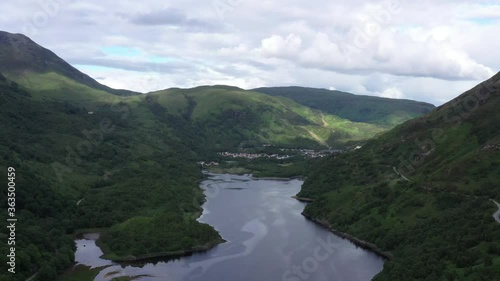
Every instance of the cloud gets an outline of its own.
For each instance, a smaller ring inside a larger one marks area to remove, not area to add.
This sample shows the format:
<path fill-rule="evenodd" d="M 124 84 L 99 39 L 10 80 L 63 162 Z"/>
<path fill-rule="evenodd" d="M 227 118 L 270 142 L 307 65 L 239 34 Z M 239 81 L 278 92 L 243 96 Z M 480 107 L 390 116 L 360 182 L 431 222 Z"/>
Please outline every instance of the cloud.
<path fill-rule="evenodd" d="M 130 17 L 130 22 L 134 24 L 140 25 L 159 26 L 165 26 L 182 29 L 183 31 L 194 32 L 213 32 L 218 31 L 220 26 L 212 21 L 205 20 L 193 18 L 188 17 L 185 13 L 178 9 L 171 8 L 167 8 L 161 10 L 140 14 Z"/>
<path fill-rule="evenodd" d="M 401 99 L 405 98 L 405 97 L 401 91 L 401 90 L 398 89 L 394 87 L 386 89 L 381 93 L 380 92 L 380 97 L 390 98 L 397 99 Z"/>
<path fill-rule="evenodd" d="M 164 9 L 166 10 L 154 11 L 149 13 L 143 14 L 138 15 L 131 18 L 131 22 L 142 25 L 182 25 L 187 23 L 190 21 L 185 14 L 180 11 L 176 9 Z"/>
<path fill-rule="evenodd" d="M 299 52 L 301 48 L 302 42 L 301 38 L 293 34 L 290 34 L 284 38 L 278 35 L 274 35 L 268 38 L 262 40 L 261 45 L 261 51 L 264 56 L 273 57 L 273 56 L 278 57 L 291 57 Z"/>
<path fill-rule="evenodd" d="M 116 87 L 149 91 L 172 87 L 191 87 L 206 84 L 226 84 L 249 88 L 262 86 L 295 85 L 336 89 L 365 95 L 401 97 L 441 104 L 468 89 L 500 70 L 500 38 L 495 36 L 500 28 L 500 5 L 488 0 L 400 1 L 395 10 L 386 1 L 340 0 L 334 1 L 312 0 L 284 0 L 252 2 L 247 0 L 216 0 L 229 4 L 222 17 L 211 1 L 185 0 L 170 0 L 167 7 L 161 0 L 131 1 L 89 0 L 84 3 L 61 0 L 44 0 L 43 3 L 60 3 L 58 12 L 46 12 L 47 7 L 37 0 L 20 0 L 15 2 L 1 1 L 0 8 L 5 12 L 0 19 L 0 26 L 8 32 L 24 33 L 30 25 L 30 37 L 105 84 Z M 33 19 L 43 14 L 48 18 L 43 24 L 37 24 Z"/>
<path fill-rule="evenodd" d="M 302 41 L 299 36 L 292 34 L 285 37 L 274 35 L 263 40 L 261 48 L 266 55 L 283 59 L 288 59 L 305 67 L 348 73 L 384 72 L 396 75 L 416 77 L 434 77 L 449 80 L 483 80 L 490 77 L 495 73 L 492 69 L 471 59 L 467 53 L 457 49 L 447 42 L 438 39 L 440 35 L 437 30 L 424 40 L 415 39 L 409 34 L 403 34 L 396 32 L 389 32 L 382 33 L 376 38 L 371 38 L 361 31 L 352 41 L 333 40 L 336 36 L 318 32 L 310 44 L 302 48 Z M 358 44 L 357 38 L 363 38 L 363 44 Z"/>

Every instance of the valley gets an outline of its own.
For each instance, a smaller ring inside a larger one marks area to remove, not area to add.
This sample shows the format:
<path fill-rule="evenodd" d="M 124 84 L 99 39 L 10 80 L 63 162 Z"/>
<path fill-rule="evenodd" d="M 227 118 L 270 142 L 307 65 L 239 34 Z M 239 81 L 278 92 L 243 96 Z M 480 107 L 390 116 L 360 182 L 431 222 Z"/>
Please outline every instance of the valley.
<path fill-rule="evenodd" d="M 168 89 L 144 93 L 109 88 L 73 67 L 55 54 L 23 35 L 0 32 L 0 171 L 15 166 L 19 224 L 17 242 L 18 273 L 7 280 L 73 281 L 126 280 L 215 280 L 223 275 L 235 281 L 243 271 L 248 280 L 303 280 L 305 275 L 293 269 L 298 265 L 307 268 L 317 237 L 333 237 L 340 248 L 309 274 L 316 280 L 331 280 L 332 275 L 342 280 L 493 280 L 500 275 L 499 213 L 500 155 L 499 74 L 438 108 L 423 102 L 358 95 L 332 90 L 297 87 L 256 88 L 252 90 L 220 85 Z M 347 241 L 340 236 L 383 254 L 386 260 Z M 155 259 L 150 264 L 120 266 L 149 258 Z M 98 233 L 100 239 L 81 239 L 84 233 Z M 1 262 L 0 280 L 4 280 L 7 263 Z M 259 272 L 248 272 L 244 264 L 253 264 Z M 0 231 L 0 240 L 8 238 L 7 228 Z M 0 211 L 5 213 L 9 206 L 2 199 Z M 91 253 L 90 261 L 82 257 L 87 249 Z M 10 249 L 3 242 L 0 253 Z M 1 190 L 2 198 L 8 198 L 7 190 Z M 335 236 L 312 221 L 327 227 Z"/>
<path fill-rule="evenodd" d="M 170 259 L 151 259 L 138 263 L 119 264 L 98 258 L 102 253 L 91 236 L 80 237 L 77 241 L 76 261 L 82 266 L 91 266 L 99 271 L 93 280 L 97 281 L 114 280 L 111 278 L 138 278 L 135 280 L 201 280 L 223 278 L 230 280 L 259 280 L 263 279 L 278 280 L 295 280 L 304 276 L 316 280 L 330 280 L 332 275 L 347 281 L 367 280 L 382 269 L 383 259 L 374 254 L 358 248 L 353 244 L 332 234 L 301 216 L 304 204 L 290 197 L 299 191 L 302 181 L 297 180 L 281 181 L 256 179 L 249 176 L 241 176 L 225 174 L 207 174 L 207 179 L 200 184 L 208 200 L 203 206 L 203 213 L 199 220 L 215 227 L 227 241 L 206 252 Z M 69 272 L 62 280 L 72 281 Z M 261 272 L 255 273 L 252 268 L 262 268 Z"/>

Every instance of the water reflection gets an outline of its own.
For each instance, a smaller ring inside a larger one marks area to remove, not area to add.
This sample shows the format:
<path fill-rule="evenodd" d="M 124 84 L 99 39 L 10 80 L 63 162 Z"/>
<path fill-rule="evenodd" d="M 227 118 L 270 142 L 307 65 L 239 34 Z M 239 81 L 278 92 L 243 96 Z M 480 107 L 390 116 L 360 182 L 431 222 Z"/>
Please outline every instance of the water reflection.
<path fill-rule="evenodd" d="M 209 180 L 204 181 L 201 185 L 207 197 L 203 213 L 199 220 L 215 227 L 227 242 L 219 245 L 206 252 L 167 261 L 146 262 L 140 265 L 118 265 L 99 258 L 102 253 L 90 236 L 76 241 L 77 245 L 76 259 L 78 263 L 95 267 L 108 266 L 100 272 L 94 281 L 103 281 L 122 276 L 132 276 L 141 281 L 217 281 L 232 280 L 251 281 L 282 280 L 289 281 L 312 280 L 364 281 L 369 280 L 382 269 L 383 260 L 377 256 L 358 247 L 349 242 L 334 235 L 304 218 L 301 214 L 305 204 L 290 198 L 300 190 L 303 181 L 254 180 L 251 176 L 217 175 L 210 175 Z"/>

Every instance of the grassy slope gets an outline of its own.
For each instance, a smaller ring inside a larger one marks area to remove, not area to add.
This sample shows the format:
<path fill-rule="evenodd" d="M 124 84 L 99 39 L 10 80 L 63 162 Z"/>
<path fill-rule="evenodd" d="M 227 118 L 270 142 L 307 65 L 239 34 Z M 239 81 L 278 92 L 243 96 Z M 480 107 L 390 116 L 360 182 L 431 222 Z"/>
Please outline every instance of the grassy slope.
<path fill-rule="evenodd" d="M 45 100 L 62 101 L 84 107 L 93 112 L 98 104 L 124 102 L 131 106 L 146 105 L 149 109 L 139 119 L 151 127 L 150 119 L 155 119 L 174 127 L 182 139 L 195 139 L 201 147 L 208 147 L 218 150 L 230 147 L 259 145 L 265 143 L 287 146 L 322 147 L 329 146 L 342 147 L 349 143 L 365 140 L 385 130 L 382 126 L 354 122 L 305 107 L 285 98 L 276 98 L 254 92 L 245 91 L 237 88 L 221 86 L 211 87 L 200 87 L 192 89 L 173 89 L 137 96 L 121 97 L 83 85 L 57 73 L 28 73 L 16 80 L 21 85 L 32 91 L 34 100 Z"/>
<path fill-rule="evenodd" d="M 38 181 L 30 188 L 38 188 L 41 183 L 53 197 L 45 198 L 29 212 L 38 213 L 38 207 L 53 206 L 43 217 L 33 217 L 33 225 L 40 225 L 40 229 L 33 230 L 33 236 L 47 227 L 56 228 L 62 233 L 69 233 L 76 228 L 110 228 L 103 236 L 103 245 L 108 257 L 118 258 L 163 252 L 173 252 L 197 245 L 204 245 L 219 241 L 218 235 L 210 228 L 195 222 L 202 196 L 197 184 L 200 174 L 195 160 L 209 150 L 232 149 L 249 140 L 254 144 L 271 143 L 314 147 L 320 145 L 304 131 L 313 130 L 326 139 L 334 131 L 342 131 L 341 126 L 367 128 L 350 135 L 347 131 L 343 134 L 346 140 L 363 138 L 380 130 L 376 126 L 354 123 L 311 110 L 286 99 L 278 99 L 229 87 L 204 87 L 188 90 L 175 90 L 147 95 L 122 97 L 83 85 L 58 73 L 39 73 L 29 72 L 18 78 L 19 86 L 9 86 L 11 82 L 2 82 L 2 123 L 7 124 L 1 148 L 6 156 L 0 166 L 14 165 L 33 179 L 18 179 L 23 183 Z M 116 127 L 112 132 L 103 134 L 103 143 L 92 147 L 88 156 L 78 156 L 73 153 L 86 138 L 83 132 L 96 130 L 104 119 L 108 120 Z M 51 244 L 44 240 L 34 244 L 45 257 L 62 246 L 67 253 L 68 240 L 61 240 L 60 245 L 44 247 Z M 58 180 L 51 165 L 56 162 L 69 166 L 71 170 L 65 173 L 62 181 Z M 28 274 L 44 265 L 43 258 L 30 263 L 24 271 Z M 60 223 L 45 223 L 57 210 L 61 211 Z M 58 258 L 46 258 L 46 267 L 60 269 L 53 263 L 61 263 Z M 147 244 L 135 243 L 145 235 L 151 238 Z M 36 198 L 24 193 L 21 200 L 30 202 Z M 156 228 L 160 221 L 167 229 Z M 67 163 L 67 158 L 76 163 L 72 166 Z M 76 202 L 83 197 L 81 204 L 76 208 Z M 332 123 L 325 126 L 323 120 Z M 45 277 L 54 273 L 47 271 Z M 29 235 L 24 240 L 31 240 Z"/>
<path fill-rule="evenodd" d="M 11 82 L 0 79 L 0 122 L 3 126 L 3 132 L 0 138 L 0 170 L 5 171 L 9 165 L 16 168 L 17 197 L 19 226 L 17 240 L 18 273 L 11 280 L 24 280 L 40 268 L 40 280 L 53 280 L 53 276 L 71 264 L 73 243 L 69 235 L 76 228 L 112 227 L 104 234 L 103 241 L 116 256 L 124 256 L 161 251 L 176 251 L 219 241 L 220 237 L 212 228 L 195 220 L 203 197 L 198 185 L 201 174 L 195 163 L 195 154 L 174 136 L 167 125 L 157 120 L 146 105 L 132 98 L 125 103 L 111 102 L 107 98 L 95 100 L 84 105 L 93 108 L 94 114 L 88 115 L 89 109 L 72 102 L 58 100 L 54 96 L 41 99 L 40 92 L 29 92 Z M 97 132 L 104 121 L 114 125 L 114 130 L 102 134 L 102 144 L 96 134 L 91 135 L 94 143 L 88 152 L 84 131 Z M 62 181 L 58 179 L 51 165 L 57 162 L 65 165 Z M 149 238 L 147 244 L 135 243 L 146 233 Z M 0 266 L 2 279 L 6 271 L 5 255 Z M 1 213 L 6 213 L 6 200 L 0 202 Z M 0 233 L 0 237 L 6 238 L 7 233 L 4 227 Z M 0 251 L 8 252 L 4 242 L 0 247 Z M 85 198 L 77 208 L 76 201 Z M 157 227 L 158 223 L 165 225 L 165 229 Z M 2 189 L 2 198 L 8 195 Z M 151 220 L 156 224 L 143 224 Z M 84 151 L 77 156 L 78 149 Z"/>
<path fill-rule="evenodd" d="M 27 234 L 18 237 L 25 246 L 19 246 L 20 262 L 25 265 L 16 277 L 21 280 L 41 268 L 40 278 L 46 278 L 65 268 L 71 260 L 72 243 L 69 234 L 76 229 L 97 227 L 106 229 L 101 242 L 108 257 L 117 259 L 146 254 L 173 252 L 214 243 L 220 239 L 213 229 L 195 221 L 203 195 L 196 184 L 200 178 L 200 170 L 195 164 L 198 157 L 211 150 L 232 149 L 247 141 L 251 144 L 271 143 L 314 147 L 320 145 L 305 130 L 309 130 L 321 137 L 334 139 L 331 143 L 368 137 L 381 130 L 377 126 L 358 124 L 312 110 L 286 99 L 279 99 L 230 87 L 203 87 L 187 90 L 174 90 L 146 95 L 122 97 L 81 84 L 58 73 L 38 73 L 30 72 L 17 79 L 18 85 L 3 79 L 0 86 L 2 111 L 0 115 L 2 124 L 6 124 L 0 147 L 3 157 L 0 161 L 0 168 L 5 170 L 7 166 L 15 166 L 19 173 L 19 184 L 28 187 L 18 196 L 26 210 L 21 217 L 33 227 L 19 230 Z M 115 129 L 102 135 L 102 143 L 91 146 L 91 152 L 84 156 L 75 153 L 87 139 L 83 131 L 95 131 L 103 120 L 109 120 Z M 63 180 L 59 181 L 52 165 L 57 162 L 65 165 Z M 54 244 L 48 241 L 54 236 L 66 237 Z M 331 135 L 335 130 L 342 137 L 335 140 Z M 148 243 L 137 243 L 145 236 L 149 237 Z M 77 207 L 76 202 L 84 198 Z"/>
<path fill-rule="evenodd" d="M 27 38 L 0 35 L 0 67 L 8 77 L 18 82 L 19 87 L 1 77 L 0 86 L 0 122 L 6 125 L 0 140 L 0 169 L 5 170 L 7 166 L 15 166 L 18 172 L 16 180 L 22 188 L 18 193 L 19 206 L 24 210 L 18 215 L 24 223 L 20 227 L 18 254 L 21 273 L 16 275 L 15 280 L 21 280 L 41 268 L 39 279 L 51 280 L 56 271 L 62 271 L 71 261 L 73 243 L 68 235 L 75 229 L 100 227 L 108 229 L 103 236 L 103 245 L 109 256 L 117 258 L 159 252 L 170 252 L 219 241 L 219 237 L 214 230 L 195 221 L 203 197 L 197 183 L 201 175 L 194 161 L 209 150 L 231 149 L 242 144 L 273 143 L 283 145 L 320 146 L 322 141 L 334 145 L 371 136 L 382 130 L 379 126 L 353 122 L 310 109 L 283 98 L 274 98 L 229 87 L 203 87 L 187 90 L 172 90 L 140 96 L 107 88 L 72 68 L 48 50 L 42 48 Z M 85 151 L 87 138 L 84 132 L 98 130 L 104 120 L 115 126 L 111 132 L 104 133 L 99 145 L 91 144 L 89 153 L 74 154 L 78 149 Z M 67 166 L 62 181 L 58 180 L 52 166 L 56 161 Z M 5 208 L 5 202 L 0 202 L 0 210 Z M 6 232 L 3 228 L 0 237 L 5 238 Z M 52 237 L 64 237 L 55 241 Z"/>
<path fill-rule="evenodd" d="M 358 151 L 327 160 L 306 181 L 300 196 L 315 198 L 315 202 L 307 206 L 305 213 L 314 217 L 326 220 L 335 228 L 376 244 L 383 249 L 395 253 L 395 260 L 386 263 L 383 271 L 374 280 L 497 280 L 500 275 L 500 244 L 497 239 L 500 235 L 500 225 L 493 220 L 492 215 L 498 208 L 488 199 L 500 200 L 500 115 L 498 111 L 500 104 L 500 73 L 490 80 L 425 116 L 409 121 L 372 141 Z M 409 181 L 396 174 L 393 167 Z M 497 83 L 495 88 L 489 85 Z"/>
<path fill-rule="evenodd" d="M 324 89 L 319 89 L 299 87 L 276 87 L 274 88 L 258 88 L 253 91 L 261 92 L 273 96 L 281 96 L 291 99 L 300 104 L 352 121 L 381 125 L 387 128 L 391 128 L 403 122 L 429 112 L 434 109 L 433 105 L 426 103 L 407 100 L 401 100 L 375 97 L 371 96 L 363 96 L 337 91 L 332 91 Z"/>
<path fill-rule="evenodd" d="M 309 147 L 342 146 L 349 142 L 364 140 L 384 130 L 380 126 L 354 122 L 305 107 L 285 98 L 275 98 L 260 93 L 244 91 L 237 88 L 221 86 L 201 87 L 186 90 L 172 89 L 149 94 L 148 99 L 149 103 L 156 108 L 159 115 L 168 119 L 180 118 L 190 126 L 196 128 L 196 132 L 206 141 L 211 142 L 208 146 L 220 150 L 228 147 L 249 146 L 266 143 L 287 146 L 304 146 Z"/>

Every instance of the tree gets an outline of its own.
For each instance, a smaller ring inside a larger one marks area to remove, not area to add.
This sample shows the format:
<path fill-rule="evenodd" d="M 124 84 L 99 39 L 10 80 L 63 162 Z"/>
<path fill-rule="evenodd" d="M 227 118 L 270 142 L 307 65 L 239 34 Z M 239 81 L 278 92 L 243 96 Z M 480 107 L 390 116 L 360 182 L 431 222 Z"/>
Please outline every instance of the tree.
<path fill-rule="evenodd" d="M 57 276 L 57 272 L 55 268 L 53 266 L 49 264 L 45 264 L 44 267 L 43 265 L 37 276 L 37 280 L 42 281 L 55 280 L 55 279 Z"/>

